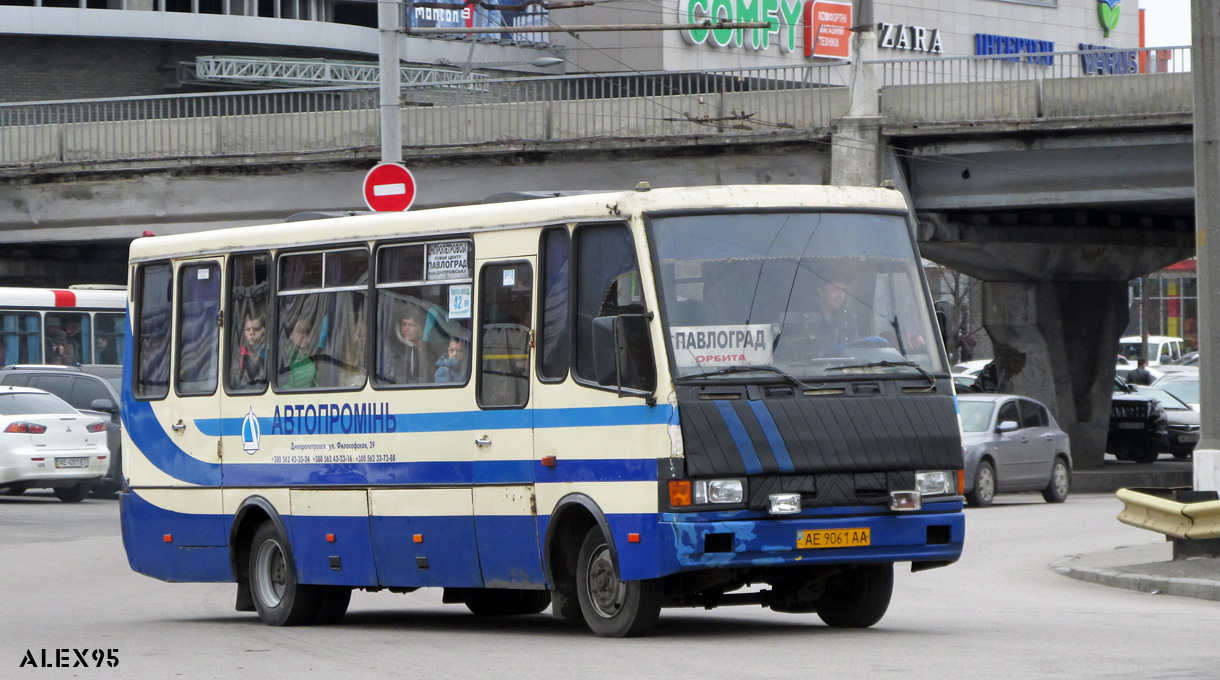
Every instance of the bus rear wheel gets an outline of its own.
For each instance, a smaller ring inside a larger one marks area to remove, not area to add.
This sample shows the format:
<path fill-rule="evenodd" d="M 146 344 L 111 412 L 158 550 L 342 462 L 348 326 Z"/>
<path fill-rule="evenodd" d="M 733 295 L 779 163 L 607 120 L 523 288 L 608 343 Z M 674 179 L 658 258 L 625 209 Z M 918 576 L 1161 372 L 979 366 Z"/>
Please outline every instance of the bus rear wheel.
<path fill-rule="evenodd" d="M 829 627 L 864 628 L 872 626 L 881 620 L 888 608 L 893 588 L 893 564 L 861 564 L 830 578 L 826 584 L 824 594 L 815 603 L 816 612 Z"/>
<path fill-rule="evenodd" d="M 631 637 L 646 634 L 656 623 L 663 602 L 660 580 L 622 581 L 612 558 L 606 539 L 598 528 L 594 527 L 586 535 L 577 558 L 577 594 L 582 615 L 590 629 L 599 637 Z"/>
<path fill-rule="evenodd" d="M 256 611 L 264 624 L 274 626 L 292 626 L 312 623 L 318 607 L 320 594 L 317 587 L 297 583 L 294 563 L 286 540 L 271 521 L 263 523 L 256 531 L 251 543 L 249 567 L 250 587 Z"/>

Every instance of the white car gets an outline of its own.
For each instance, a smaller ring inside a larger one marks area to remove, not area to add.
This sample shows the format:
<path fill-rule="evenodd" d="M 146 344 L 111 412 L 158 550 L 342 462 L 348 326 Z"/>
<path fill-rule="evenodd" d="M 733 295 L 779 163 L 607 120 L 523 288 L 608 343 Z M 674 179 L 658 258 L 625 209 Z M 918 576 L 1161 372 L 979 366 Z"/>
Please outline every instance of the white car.
<path fill-rule="evenodd" d="M 82 414 L 58 397 L 42 390 L 26 387 L 0 386 L 0 493 L 17 496 L 30 488 L 51 488 L 57 497 L 64 502 L 79 502 L 87 496 L 93 483 L 107 472 L 110 454 L 104 422 L 99 418 Z"/>
<path fill-rule="evenodd" d="M 957 374 L 966 375 L 977 378 L 985 366 L 993 361 L 992 359 L 983 359 L 964 362 L 953 365 L 951 370 L 953 374 Z"/>
<path fill-rule="evenodd" d="M 1180 359 L 1183 354 L 1188 351 L 1182 338 L 1169 336 L 1148 336 L 1148 346 L 1147 363 L 1149 367 L 1153 367 L 1171 363 Z M 1140 336 L 1128 336 L 1120 339 L 1119 346 L 1119 355 L 1123 356 L 1133 363 L 1137 361 L 1140 355 L 1142 340 Z"/>

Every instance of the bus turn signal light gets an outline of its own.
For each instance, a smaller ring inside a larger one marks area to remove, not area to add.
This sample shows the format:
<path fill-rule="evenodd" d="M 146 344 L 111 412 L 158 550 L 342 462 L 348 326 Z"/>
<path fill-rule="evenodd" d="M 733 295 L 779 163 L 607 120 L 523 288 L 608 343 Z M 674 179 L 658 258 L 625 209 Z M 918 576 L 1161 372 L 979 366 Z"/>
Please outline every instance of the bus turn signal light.
<path fill-rule="evenodd" d="M 689 480 L 670 480 L 668 485 L 669 491 L 670 507 L 682 507 L 691 505 L 692 500 L 691 483 Z"/>
<path fill-rule="evenodd" d="M 958 495 L 964 495 L 964 469 L 960 469 L 957 474 L 958 482 Z"/>

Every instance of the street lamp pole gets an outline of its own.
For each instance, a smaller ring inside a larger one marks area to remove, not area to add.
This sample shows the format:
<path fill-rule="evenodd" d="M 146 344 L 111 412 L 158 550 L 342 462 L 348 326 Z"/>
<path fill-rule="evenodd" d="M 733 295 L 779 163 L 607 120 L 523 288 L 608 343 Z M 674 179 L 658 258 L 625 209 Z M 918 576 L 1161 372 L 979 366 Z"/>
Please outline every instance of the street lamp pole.
<path fill-rule="evenodd" d="M 378 0 L 379 57 L 381 163 L 397 163 L 402 161 L 402 141 L 400 103 L 401 95 L 399 41 L 400 3 L 396 0 Z"/>

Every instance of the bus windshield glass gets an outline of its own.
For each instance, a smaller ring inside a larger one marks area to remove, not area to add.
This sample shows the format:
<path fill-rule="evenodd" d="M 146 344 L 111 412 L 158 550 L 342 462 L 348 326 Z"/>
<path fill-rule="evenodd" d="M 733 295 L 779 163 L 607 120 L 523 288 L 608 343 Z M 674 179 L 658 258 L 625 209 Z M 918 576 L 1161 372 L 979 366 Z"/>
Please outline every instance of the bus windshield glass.
<path fill-rule="evenodd" d="M 788 380 L 822 380 L 863 374 L 899 377 L 944 371 L 933 318 L 929 310 L 918 257 L 903 216 L 838 212 L 723 214 L 655 217 L 649 221 L 659 266 L 658 279 L 677 378 Z"/>

